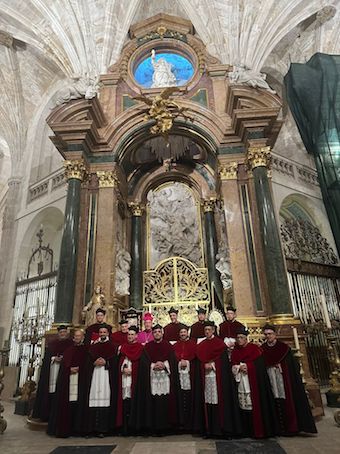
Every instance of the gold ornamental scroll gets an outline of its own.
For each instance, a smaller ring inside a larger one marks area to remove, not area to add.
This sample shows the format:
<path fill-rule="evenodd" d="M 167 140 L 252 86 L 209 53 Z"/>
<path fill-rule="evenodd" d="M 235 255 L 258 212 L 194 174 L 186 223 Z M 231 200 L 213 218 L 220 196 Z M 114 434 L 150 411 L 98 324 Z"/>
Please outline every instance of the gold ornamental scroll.
<path fill-rule="evenodd" d="M 208 309 L 210 304 L 210 291 L 208 273 L 207 268 L 198 268 L 193 263 L 186 259 L 179 257 L 171 257 L 160 262 L 154 270 L 146 271 L 143 274 L 144 287 L 143 296 L 143 308 L 153 313 L 157 322 L 163 325 L 169 323 L 168 310 L 172 306 L 179 310 L 179 320 L 184 323 L 190 325 L 197 320 L 197 315 L 196 310 L 199 306 Z"/>

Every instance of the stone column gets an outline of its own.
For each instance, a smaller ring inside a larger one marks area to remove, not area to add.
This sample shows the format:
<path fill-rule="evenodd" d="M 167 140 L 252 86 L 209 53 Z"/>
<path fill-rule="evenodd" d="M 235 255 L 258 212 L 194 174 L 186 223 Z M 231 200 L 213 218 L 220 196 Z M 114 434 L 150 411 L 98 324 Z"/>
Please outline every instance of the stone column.
<path fill-rule="evenodd" d="M 208 270 L 210 283 L 214 283 L 215 290 L 218 297 L 223 307 L 223 293 L 222 284 L 220 278 L 220 274 L 216 267 L 216 257 L 218 250 L 218 246 L 217 239 L 215 222 L 214 211 L 216 201 L 214 198 L 209 200 L 204 200 L 202 206 L 203 206 L 205 231 L 207 260 Z"/>
<path fill-rule="evenodd" d="M 219 174 L 221 182 L 221 193 L 223 201 L 225 215 L 228 240 L 230 262 L 233 282 L 233 292 L 234 302 L 238 311 L 238 316 L 250 316 L 255 314 L 255 307 L 252 289 L 251 270 L 249 264 L 248 257 L 247 242 L 243 225 L 242 209 L 240 199 L 238 183 L 238 162 L 223 162 L 220 156 L 220 165 Z"/>
<path fill-rule="evenodd" d="M 132 213 L 131 224 L 131 259 L 130 282 L 130 306 L 138 309 L 142 309 L 143 287 L 143 277 L 142 254 L 142 219 L 143 209 L 140 204 L 133 202 L 128 204 Z"/>
<path fill-rule="evenodd" d="M 3 215 L 2 233 L 1 237 L 0 256 L 0 345 L 2 345 L 3 340 L 7 339 L 10 331 L 12 315 L 12 309 L 15 287 L 15 273 L 13 273 L 13 268 L 15 261 L 14 257 L 15 243 L 17 232 L 17 223 L 15 220 L 17 214 L 20 195 L 21 183 L 21 179 L 12 177 L 8 181 L 8 190 L 6 198 L 6 203 Z"/>
<path fill-rule="evenodd" d="M 66 177 L 68 180 L 68 188 L 65 211 L 64 228 L 61 245 L 59 264 L 58 280 L 58 284 L 56 296 L 55 323 L 59 323 L 72 324 L 76 278 L 77 258 L 80 201 L 81 183 L 85 175 L 85 165 L 83 160 L 68 160 L 64 162 Z"/>
<path fill-rule="evenodd" d="M 265 266 L 266 276 L 267 280 L 272 313 L 274 315 L 292 315 L 292 310 L 287 277 L 283 253 L 281 247 L 280 236 L 275 216 L 275 211 L 267 172 L 270 167 L 271 159 L 271 154 L 270 147 L 249 147 L 247 152 L 246 163 L 249 169 L 251 169 L 253 174 L 261 237 Z"/>

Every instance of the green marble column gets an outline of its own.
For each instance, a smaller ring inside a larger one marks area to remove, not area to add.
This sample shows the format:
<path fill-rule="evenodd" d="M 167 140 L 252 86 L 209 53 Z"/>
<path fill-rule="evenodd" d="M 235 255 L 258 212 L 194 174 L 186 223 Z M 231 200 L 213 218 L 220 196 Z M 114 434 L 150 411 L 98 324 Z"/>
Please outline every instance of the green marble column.
<path fill-rule="evenodd" d="M 210 283 L 213 283 L 215 288 L 216 293 L 222 305 L 219 309 L 223 309 L 223 293 L 222 284 L 220 278 L 220 274 L 216 267 L 216 256 L 218 251 L 218 247 L 214 214 L 214 210 L 215 202 L 214 200 L 203 201 L 204 221 L 205 229 L 207 261 L 208 271 Z M 218 302 L 216 302 L 218 307 Z"/>
<path fill-rule="evenodd" d="M 80 207 L 80 200 L 81 182 L 83 178 L 85 169 L 84 165 L 82 161 L 65 161 L 66 175 L 68 179 L 68 187 L 65 212 L 64 227 L 61 245 L 60 253 L 58 277 L 58 283 L 56 297 L 55 317 L 54 322 L 58 324 L 63 323 L 68 324 L 72 324 L 76 276 L 78 239 Z"/>
<path fill-rule="evenodd" d="M 267 168 L 270 164 L 270 147 L 253 148 L 249 148 L 247 156 L 248 166 L 252 169 L 254 181 L 262 244 L 264 256 L 265 268 L 272 313 L 273 315 L 286 314 L 292 314 L 290 295 L 283 254 L 282 252 L 279 231 L 275 216 L 274 206 L 267 172 Z"/>
<path fill-rule="evenodd" d="M 135 203 L 130 203 L 129 206 L 132 212 L 131 227 L 131 259 L 130 282 L 130 306 L 131 306 L 137 309 L 142 309 L 143 287 L 143 279 L 142 256 L 142 210 L 141 206 Z"/>

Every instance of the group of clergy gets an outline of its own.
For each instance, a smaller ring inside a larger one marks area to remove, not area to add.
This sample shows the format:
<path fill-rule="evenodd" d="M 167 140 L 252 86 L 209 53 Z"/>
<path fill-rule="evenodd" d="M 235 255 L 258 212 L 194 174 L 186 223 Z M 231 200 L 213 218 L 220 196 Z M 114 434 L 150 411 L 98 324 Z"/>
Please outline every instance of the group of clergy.
<path fill-rule="evenodd" d="M 66 325 L 59 326 L 57 339 L 50 342 L 46 348 L 32 417 L 48 422 L 48 434 L 63 437 L 74 435 L 103 437 L 110 434 L 159 436 L 170 433 L 196 433 L 206 437 L 249 437 L 261 438 L 279 435 L 293 435 L 301 432 L 316 433 L 316 429 L 297 363 L 288 345 L 278 340 L 275 326 L 267 324 L 263 328 L 265 342 L 260 346 L 249 341 L 247 328 L 236 320 L 236 308 L 228 307 L 226 313 L 228 319 L 216 327 L 213 322 L 206 319 L 206 311 L 203 307 L 197 310 L 198 321 L 189 327 L 178 321 L 178 310 L 174 308 L 169 309 L 170 323 L 164 327 L 154 323 L 151 312 L 143 315 L 144 330 L 140 331 L 126 320 L 120 320 L 120 330 L 113 333 L 111 326 L 105 323 L 105 310 L 99 308 L 96 313 L 97 323 L 87 327 L 86 331 L 76 330 L 71 341 Z"/>

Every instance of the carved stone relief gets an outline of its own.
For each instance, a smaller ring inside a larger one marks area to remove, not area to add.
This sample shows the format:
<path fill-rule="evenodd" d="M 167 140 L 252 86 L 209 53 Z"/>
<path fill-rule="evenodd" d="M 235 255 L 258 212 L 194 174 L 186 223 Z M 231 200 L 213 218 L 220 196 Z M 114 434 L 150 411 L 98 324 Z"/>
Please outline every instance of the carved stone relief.
<path fill-rule="evenodd" d="M 223 289 L 227 290 L 232 287 L 232 279 L 229 252 L 225 218 L 223 208 L 221 207 L 216 207 L 215 216 L 216 216 L 216 220 L 220 230 L 220 238 L 218 248 L 218 252 L 216 255 L 216 268 L 220 273 L 220 277 Z"/>
<path fill-rule="evenodd" d="M 131 258 L 130 254 L 124 246 L 122 230 L 118 228 L 117 231 L 117 245 L 116 262 L 115 285 L 116 294 L 121 295 L 121 296 L 130 294 L 130 276 Z M 120 227 L 122 228 L 122 224 Z"/>
<path fill-rule="evenodd" d="M 150 191 L 148 195 L 148 199 L 150 226 L 150 267 L 153 268 L 162 260 L 174 256 L 179 256 L 188 259 L 197 266 L 201 266 L 202 259 L 200 229 L 197 206 L 194 198 L 188 187 L 184 184 L 176 182 L 154 191 Z"/>

